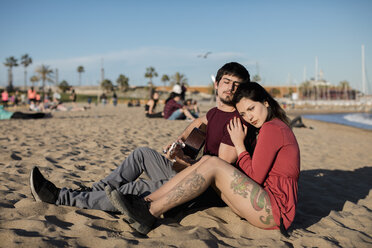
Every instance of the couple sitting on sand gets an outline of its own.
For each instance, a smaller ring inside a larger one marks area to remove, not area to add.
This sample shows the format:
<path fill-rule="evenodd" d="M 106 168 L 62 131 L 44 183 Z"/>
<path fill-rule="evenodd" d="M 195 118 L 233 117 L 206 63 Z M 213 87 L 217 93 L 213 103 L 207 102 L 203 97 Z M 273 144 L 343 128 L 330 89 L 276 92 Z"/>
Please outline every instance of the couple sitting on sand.
<path fill-rule="evenodd" d="M 164 156 L 152 149 L 143 147 L 135 149 L 112 173 L 89 188 L 78 190 L 57 187 L 43 177 L 37 167 L 33 168 L 30 177 L 31 192 L 36 200 L 59 205 L 75 206 L 80 208 L 97 209 L 122 213 L 124 218 L 132 228 L 143 234 L 147 234 L 154 226 L 160 215 L 181 204 L 193 201 L 197 207 L 200 200 L 207 204 L 203 207 L 214 206 L 221 199 L 238 215 L 257 227 L 264 229 L 280 229 L 284 235 L 294 219 L 297 200 L 298 181 L 300 168 L 299 148 L 295 137 L 289 126 L 289 121 L 284 111 L 262 86 L 249 80 L 249 74 L 245 67 L 235 62 L 224 64 L 218 71 L 214 85 L 217 95 L 217 107 L 213 108 L 204 116 L 198 118 L 189 125 L 177 139 L 184 140 L 190 134 L 194 127 L 198 127 L 203 123 L 207 125 L 204 155 L 199 161 L 195 161 L 184 155 L 182 149 L 177 147 L 173 154 Z M 137 178 L 144 172 L 148 175 L 149 180 Z"/>
<path fill-rule="evenodd" d="M 193 103 L 192 99 L 189 99 L 183 104 L 181 100 L 182 88 L 179 84 L 175 84 L 172 89 L 172 91 L 169 96 L 165 101 L 165 105 L 162 112 L 155 112 L 156 107 L 159 99 L 159 94 L 157 91 L 153 91 L 150 98 L 145 106 L 145 113 L 146 117 L 151 118 L 164 118 L 170 120 L 194 120 L 199 117 L 199 113 L 197 105 Z"/>

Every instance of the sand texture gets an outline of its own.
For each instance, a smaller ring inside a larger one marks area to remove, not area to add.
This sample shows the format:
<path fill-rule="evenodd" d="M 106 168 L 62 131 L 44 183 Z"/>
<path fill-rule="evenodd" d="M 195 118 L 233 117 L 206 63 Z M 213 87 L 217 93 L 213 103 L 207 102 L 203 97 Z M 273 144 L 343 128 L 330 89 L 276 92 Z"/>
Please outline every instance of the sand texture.
<path fill-rule="evenodd" d="M 266 231 L 254 227 L 234 214 L 228 207 L 212 208 L 181 216 L 178 220 L 166 219 L 145 238 L 138 235 L 123 221 L 120 215 L 96 210 L 81 209 L 34 202 L 29 187 L 29 173 L 33 166 L 38 165 L 42 173 L 59 187 L 77 188 L 82 184 L 89 186 L 110 173 L 135 147 L 148 146 L 160 152 L 163 145 L 174 138 L 189 124 L 185 121 L 168 121 L 161 119 L 145 119 L 142 107 L 129 108 L 123 105 L 115 107 L 111 106 L 99 106 L 83 112 L 56 112 L 52 118 L 39 120 L 1 120 L 0 131 L 0 247 L 199 247 L 372 247 L 372 132 L 344 126 L 304 119 L 305 123 L 315 129 L 294 129 L 301 151 L 301 173 L 299 185 L 299 201 L 296 219 L 290 231 L 292 236 L 286 239 L 278 230 Z"/>

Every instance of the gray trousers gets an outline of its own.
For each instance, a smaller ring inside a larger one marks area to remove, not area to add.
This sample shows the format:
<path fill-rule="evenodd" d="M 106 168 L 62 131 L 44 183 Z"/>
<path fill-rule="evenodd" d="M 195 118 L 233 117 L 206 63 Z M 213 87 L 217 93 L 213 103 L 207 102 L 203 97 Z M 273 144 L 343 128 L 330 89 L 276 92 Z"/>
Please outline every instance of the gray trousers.
<path fill-rule="evenodd" d="M 159 153 L 152 149 L 145 147 L 141 147 L 136 149 L 109 175 L 105 178 L 93 184 L 91 191 L 84 191 L 62 188 L 59 194 L 56 204 L 59 205 L 75 206 L 80 208 L 93 209 L 116 212 L 117 210 L 110 202 L 104 190 L 105 186 L 109 185 L 124 194 L 132 194 L 146 196 L 160 187 L 175 175 L 177 174 L 172 168 L 173 163 Z M 150 179 L 149 180 L 138 178 L 144 171 Z"/>

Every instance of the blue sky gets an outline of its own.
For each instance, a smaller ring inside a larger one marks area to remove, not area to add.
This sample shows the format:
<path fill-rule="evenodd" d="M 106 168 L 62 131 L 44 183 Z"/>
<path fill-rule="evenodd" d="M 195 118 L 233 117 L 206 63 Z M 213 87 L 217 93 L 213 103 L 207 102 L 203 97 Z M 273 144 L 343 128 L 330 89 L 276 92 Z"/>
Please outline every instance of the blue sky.
<path fill-rule="evenodd" d="M 104 59 L 105 77 L 115 82 L 120 73 L 130 78 L 129 85 L 145 85 L 148 81 L 143 77 L 147 67 L 153 66 L 160 76 L 153 81 L 157 85 L 161 85 L 160 77 L 164 74 L 171 75 L 178 71 L 187 77 L 190 85 L 205 85 L 211 83 L 210 75 L 215 73 L 225 62 L 236 61 L 246 66 L 252 75 L 257 74 L 257 68 L 264 85 L 277 85 L 300 84 L 303 80 L 304 76 L 308 79 L 315 76 L 315 57 L 318 56 L 319 70 L 323 70 L 324 78 L 336 85 L 343 80 L 347 80 L 355 88 L 361 89 L 361 44 L 365 45 L 367 76 L 372 76 L 372 1 L 277 1 L 273 0 L 251 1 L 123 1 L 102 1 L 4 0 L 0 0 L 0 86 L 7 85 L 7 68 L 2 64 L 8 56 L 19 58 L 26 53 L 32 57 L 34 63 L 28 67 L 28 77 L 32 76 L 36 67 L 44 64 L 59 70 L 59 80 L 66 80 L 71 84 L 78 84 L 77 66 L 82 65 L 85 69 L 82 78 L 82 85 L 98 84 L 100 77 L 101 58 Z M 13 68 L 15 85 L 23 85 L 23 66 Z M 205 60 L 197 56 L 208 51 L 212 52 Z M 368 91 L 372 92 L 370 82 Z"/>

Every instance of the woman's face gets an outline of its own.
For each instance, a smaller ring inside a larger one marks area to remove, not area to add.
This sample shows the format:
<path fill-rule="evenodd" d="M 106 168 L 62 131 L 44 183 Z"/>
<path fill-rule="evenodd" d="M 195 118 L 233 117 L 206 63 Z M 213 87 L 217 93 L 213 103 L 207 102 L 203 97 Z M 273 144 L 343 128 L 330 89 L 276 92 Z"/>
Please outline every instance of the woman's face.
<path fill-rule="evenodd" d="M 158 93 L 154 93 L 153 95 L 153 99 L 157 100 L 158 98 L 159 100 L 159 94 Z"/>
<path fill-rule="evenodd" d="M 246 121 L 253 126 L 257 128 L 260 128 L 265 122 L 268 114 L 268 110 L 269 104 L 265 101 L 264 103 L 253 101 L 247 98 L 242 98 L 236 105 L 236 107 L 239 113 L 245 121 Z"/>

